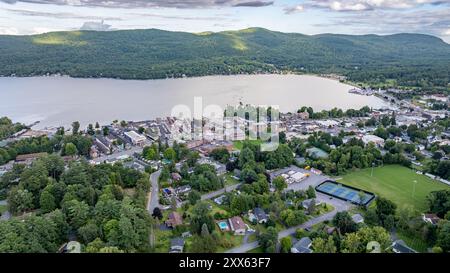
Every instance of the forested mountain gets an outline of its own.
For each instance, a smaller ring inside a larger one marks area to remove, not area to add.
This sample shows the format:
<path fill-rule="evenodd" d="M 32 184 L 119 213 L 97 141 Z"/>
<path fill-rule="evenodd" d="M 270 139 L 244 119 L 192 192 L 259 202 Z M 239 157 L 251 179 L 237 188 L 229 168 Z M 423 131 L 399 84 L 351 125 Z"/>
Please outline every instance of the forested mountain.
<path fill-rule="evenodd" d="M 302 71 L 312 73 L 338 73 L 349 76 L 350 80 L 366 82 L 388 82 L 395 85 L 430 88 L 449 89 L 450 75 L 450 45 L 435 37 L 421 34 L 400 34 L 384 36 L 372 35 L 353 36 L 349 35 L 325 34 L 310 36 L 301 34 L 276 32 L 258 28 L 250 28 L 245 30 L 214 33 L 194 33 L 172 32 L 153 29 L 143 30 L 127 30 L 104 32 L 85 31 L 57 32 L 28 36 L 0 36 L 0 75 L 8 76 L 14 74 L 18 76 L 40 75 L 61 73 L 76 77 L 109 77 L 129 79 L 148 79 L 187 76 L 265 72 L 280 70 Z"/>

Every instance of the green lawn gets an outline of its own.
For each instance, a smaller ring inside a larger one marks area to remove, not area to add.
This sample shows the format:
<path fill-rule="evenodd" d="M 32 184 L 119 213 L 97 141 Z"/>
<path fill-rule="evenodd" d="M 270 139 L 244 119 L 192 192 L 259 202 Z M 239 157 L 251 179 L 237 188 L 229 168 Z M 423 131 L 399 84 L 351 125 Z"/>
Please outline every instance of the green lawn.
<path fill-rule="evenodd" d="M 234 140 L 233 145 L 236 150 L 242 150 L 244 141 L 242 141 L 238 140 L 240 141 L 235 141 Z M 249 142 L 255 144 L 259 144 L 263 143 L 263 141 L 258 139 L 259 140 L 244 140 L 247 142 Z"/>
<path fill-rule="evenodd" d="M 426 253 L 428 248 L 426 241 L 422 240 L 423 239 L 416 237 L 418 236 L 411 236 L 400 231 L 398 231 L 397 234 L 398 238 L 404 241 L 408 246 L 417 251 L 422 253 Z"/>
<path fill-rule="evenodd" d="M 445 189 L 450 190 L 450 187 L 442 183 L 433 180 L 423 175 L 416 174 L 414 171 L 405 167 L 396 165 L 390 165 L 382 167 L 374 168 L 373 177 L 371 175 L 371 168 L 350 173 L 344 176 L 338 181 L 341 183 L 372 192 L 378 195 L 393 201 L 400 207 L 404 205 L 410 205 L 420 212 L 425 212 L 428 206 L 427 204 L 426 197 L 430 192 Z M 412 182 L 417 180 L 417 183 Z M 414 183 L 415 185 L 415 193 L 414 190 Z"/>
<path fill-rule="evenodd" d="M 312 215 L 313 217 L 317 217 L 321 215 L 325 214 L 334 210 L 334 207 L 332 205 L 325 203 L 317 206 L 316 205 L 316 209 Z"/>
<path fill-rule="evenodd" d="M 218 231 L 218 228 L 215 229 L 220 233 L 218 233 L 221 237 L 221 239 L 226 241 L 231 246 L 225 248 L 221 246 L 218 247 L 216 251 L 216 253 L 223 253 L 229 249 L 240 245 L 242 244 L 244 236 L 238 235 L 234 236 L 232 232 L 224 232 Z"/>
<path fill-rule="evenodd" d="M 225 186 L 229 186 L 237 184 L 241 183 L 240 182 L 240 181 L 235 179 L 235 178 L 231 177 L 234 175 L 232 173 L 228 173 L 224 175 L 223 176 L 225 182 Z"/>
<path fill-rule="evenodd" d="M 170 247 L 170 241 L 173 235 L 171 230 L 161 230 L 156 227 L 154 231 L 155 233 L 155 252 L 158 253 L 166 253 L 169 251 Z"/>

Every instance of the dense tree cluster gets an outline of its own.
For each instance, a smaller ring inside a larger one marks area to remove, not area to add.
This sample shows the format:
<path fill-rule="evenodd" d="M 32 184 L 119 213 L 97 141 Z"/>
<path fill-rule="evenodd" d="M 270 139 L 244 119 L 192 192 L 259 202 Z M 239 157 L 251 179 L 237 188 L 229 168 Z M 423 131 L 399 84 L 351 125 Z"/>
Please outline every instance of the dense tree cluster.
<path fill-rule="evenodd" d="M 365 117 L 373 111 L 367 106 L 365 106 L 358 110 L 353 109 L 349 109 L 345 111 L 341 109 L 337 108 L 334 108 L 328 111 L 329 110 L 323 110 L 319 112 L 315 112 L 312 107 L 302 106 L 297 112 L 299 113 L 306 112 L 309 114 L 309 118 L 312 119 L 321 119 L 332 118 L 353 117 Z"/>
<path fill-rule="evenodd" d="M 217 176 L 214 166 L 207 164 L 201 164 L 203 165 L 198 165 L 194 167 L 194 172 L 189 179 L 189 183 L 193 189 L 195 189 L 201 192 L 206 192 L 219 189 L 223 187 L 223 182 L 221 178 Z"/>
<path fill-rule="evenodd" d="M 4 164 L 11 160 L 13 160 L 19 155 L 37 153 L 46 153 L 61 152 L 61 155 L 75 156 L 79 155 L 84 156 L 88 156 L 93 142 L 92 136 L 88 135 L 86 136 L 79 132 L 79 128 L 76 121 L 73 125 L 73 134 L 69 135 L 64 135 L 64 128 L 60 128 L 54 136 L 50 138 L 45 136 L 26 138 L 14 141 L 8 144 L 6 147 L 0 148 L 0 165 Z"/>
<path fill-rule="evenodd" d="M 17 123 L 13 123 L 9 118 L 5 117 L 0 117 L 0 140 L 1 140 L 5 139 L 22 130 L 26 128 L 23 124 Z"/>
<path fill-rule="evenodd" d="M 25 220 L 20 222 L 19 217 L 9 221 L 0 221 L 0 249 L 6 252 L 55 252 L 68 238 L 69 234 L 74 235 L 86 248 L 86 252 L 127 251 L 125 252 L 148 251 L 149 225 L 150 219 L 145 209 L 146 196 L 149 189 L 148 175 L 124 167 L 119 164 L 113 165 L 104 164 L 93 166 L 89 165 L 85 162 L 72 162 L 66 169 L 62 159 L 56 155 L 50 155 L 37 160 L 29 167 L 16 167 L 1 178 L 1 187 L 8 190 L 8 201 L 9 211 L 16 215 L 29 213 L 33 216 L 22 216 Z M 125 192 L 126 188 L 134 188 L 132 195 Z"/>

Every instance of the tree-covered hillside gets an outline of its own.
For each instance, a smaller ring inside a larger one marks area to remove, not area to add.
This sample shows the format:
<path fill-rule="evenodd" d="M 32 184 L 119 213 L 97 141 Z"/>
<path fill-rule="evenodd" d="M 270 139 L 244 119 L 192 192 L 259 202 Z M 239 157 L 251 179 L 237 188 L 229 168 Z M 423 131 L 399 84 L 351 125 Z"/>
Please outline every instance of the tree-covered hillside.
<path fill-rule="evenodd" d="M 414 34 L 400 34 L 384 36 L 370 35 L 359 36 L 328 34 L 309 36 L 300 34 L 276 32 L 258 28 L 250 28 L 245 30 L 214 33 L 192 33 L 172 32 L 153 29 L 145 30 L 128 30 L 104 32 L 85 31 L 57 32 L 28 36 L 0 36 L 0 75 L 8 76 L 14 74 L 18 76 L 40 75 L 61 73 L 77 77 L 109 77 L 129 79 L 148 79 L 187 76 L 265 72 L 280 70 L 314 73 L 337 73 L 349 76 L 350 80 L 371 83 L 385 82 L 395 86 L 422 87 L 426 89 L 436 89 L 449 90 L 450 74 L 450 45 L 433 36 Z"/>

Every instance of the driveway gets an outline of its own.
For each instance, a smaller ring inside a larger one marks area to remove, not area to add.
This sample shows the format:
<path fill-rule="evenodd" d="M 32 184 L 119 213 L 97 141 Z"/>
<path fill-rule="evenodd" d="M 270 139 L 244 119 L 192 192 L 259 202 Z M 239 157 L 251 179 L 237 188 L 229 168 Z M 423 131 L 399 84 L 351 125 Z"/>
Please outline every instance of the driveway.
<path fill-rule="evenodd" d="M 226 192 L 230 192 L 238 188 L 242 183 L 237 184 L 231 185 L 216 191 L 205 194 L 201 196 L 201 200 L 206 200 L 211 199 L 215 197 L 219 196 L 225 193 Z"/>
<path fill-rule="evenodd" d="M 305 191 L 311 186 L 314 188 L 323 182 L 330 179 L 330 178 L 324 175 L 318 175 L 310 171 L 304 170 L 302 168 L 302 172 L 307 172 L 310 176 L 304 180 L 300 182 L 294 183 L 288 185 L 287 190 L 291 190 L 298 191 L 300 190 Z"/>
<path fill-rule="evenodd" d="M 159 185 L 158 181 L 162 170 L 158 170 L 150 175 L 151 190 L 149 194 L 149 198 L 147 207 L 149 214 L 152 214 L 154 209 L 159 206 Z"/>
<path fill-rule="evenodd" d="M 316 192 L 316 200 L 320 201 L 322 203 L 326 203 L 331 205 L 338 211 L 345 211 L 350 209 L 353 205 L 350 203 L 343 200 L 332 197 L 322 193 Z"/>
<path fill-rule="evenodd" d="M 201 195 L 201 200 L 208 200 L 214 198 L 223 194 L 226 192 L 230 192 L 238 188 L 243 183 L 238 183 L 240 184 L 236 184 L 228 186 L 219 190 Z M 180 207 L 185 203 L 188 201 L 182 201 L 177 204 L 178 207 Z"/>
<path fill-rule="evenodd" d="M 336 209 L 328 213 L 321 215 L 306 222 L 300 225 L 296 226 L 280 231 L 278 235 L 278 239 L 279 239 L 295 234 L 296 230 L 300 228 L 304 229 L 306 228 L 310 228 L 315 225 L 319 223 L 321 223 L 328 220 L 328 221 L 333 219 L 337 212 L 341 211 L 343 210 L 340 210 Z"/>

